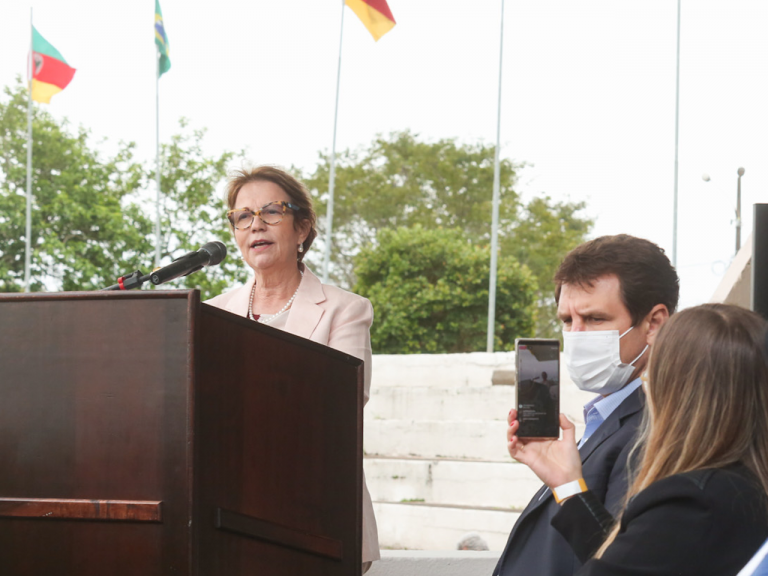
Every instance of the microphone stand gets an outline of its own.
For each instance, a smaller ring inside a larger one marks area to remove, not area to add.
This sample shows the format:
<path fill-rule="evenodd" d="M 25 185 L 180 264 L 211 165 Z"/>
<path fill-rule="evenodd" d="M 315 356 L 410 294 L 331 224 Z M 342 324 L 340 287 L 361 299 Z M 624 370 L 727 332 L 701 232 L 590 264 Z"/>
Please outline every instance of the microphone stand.
<path fill-rule="evenodd" d="M 207 265 L 218 265 L 226 256 L 226 248 L 222 242 L 210 242 L 197 251 L 189 252 L 180 257 L 175 259 L 168 265 L 154 269 L 150 274 L 145 275 L 139 270 L 120 277 L 117 284 L 101 289 L 102 291 L 119 290 L 128 290 L 139 288 L 149 279 L 154 285 L 159 285 L 181 277 L 187 276 L 201 269 Z"/>
<path fill-rule="evenodd" d="M 148 280 L 157 285 L 164 283 L 176 278 L 176 276 L 171 278 L 163 279 L 158 277 L 152 278 L 155 273 L 160 270 L 164 270 L 175 263 L 179 263 L 188 258 L 198 253 L 193 251 L 186 254 L 172 261 L 170 265 L 153 270 L 150 274 L 144 276 L 140 269 L 119 278 L 117 284 L 101 289 L 101 291 L 116 290 L 129 290 L 139 288 Z M 183 275 L 184 276 L 188 275 L 203 268 L 202 264 Z"/>
<path fill-rule="evenodd" d="M 150 279 L 151 275 L 144 275 L 139 269 L 133 272 L 119 278 L 117 284 L 101 289 L 102 291 L 117 290 L 129 290 L 141 287 L 146 281 Z"/>

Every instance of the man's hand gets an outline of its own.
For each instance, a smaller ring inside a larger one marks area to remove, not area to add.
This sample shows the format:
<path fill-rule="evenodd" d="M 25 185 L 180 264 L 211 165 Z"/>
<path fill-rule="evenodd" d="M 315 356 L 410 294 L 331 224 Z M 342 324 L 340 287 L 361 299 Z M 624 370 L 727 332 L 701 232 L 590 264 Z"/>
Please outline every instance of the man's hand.
<path fill-rule="evenodd" d="M 518 461 L 527 465 L 549 488 L 554 488 L 575 480 L 582 478 L 582 469 L 581 460 L 575 441 L 575 426 L 564 415 L 560 414 L 560 426 L 563 431 L 563 438 L 559 440 L 541 440 L 518 438 L 516 434 L 519 427 L 516 409 L 509 411 L 507 436 L 508 450 L 511 456 Z"/>

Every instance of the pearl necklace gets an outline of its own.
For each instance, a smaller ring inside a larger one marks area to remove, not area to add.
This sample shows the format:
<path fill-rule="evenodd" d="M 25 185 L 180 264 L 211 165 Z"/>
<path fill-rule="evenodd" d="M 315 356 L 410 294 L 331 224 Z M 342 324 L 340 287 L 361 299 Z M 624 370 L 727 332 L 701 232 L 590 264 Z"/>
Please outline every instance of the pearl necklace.
<path fill-rule="evenodd" d="M 249 319 L 265 324 L 269 324 L 282 314 L 288 310 L 298 293 L 300 287 L 300 283 L 299 285 L 294 293 L 281 310 L 274 314 L 270 315 L 260 314 L 257 320 L 253 313 L 253 303 L 255 295 L 256 282 L 254 282 L 250 296 L 248 314 Z M 302 270 L 300 272 L 302 279 L 304 274 Z"/>

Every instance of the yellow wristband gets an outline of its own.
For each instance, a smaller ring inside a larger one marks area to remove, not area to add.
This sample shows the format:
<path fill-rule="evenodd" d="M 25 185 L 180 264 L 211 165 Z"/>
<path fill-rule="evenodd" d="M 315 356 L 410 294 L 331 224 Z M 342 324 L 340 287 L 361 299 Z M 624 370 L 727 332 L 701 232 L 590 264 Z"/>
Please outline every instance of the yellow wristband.
<path fill-rule="evenodd" d="M 567 483 L 552 489 L 553 494 L 556 501 L 559 504 L 567 498 L 580 493 L 586 492 L 588 489 L 586 484 L 583 478 Z"/>

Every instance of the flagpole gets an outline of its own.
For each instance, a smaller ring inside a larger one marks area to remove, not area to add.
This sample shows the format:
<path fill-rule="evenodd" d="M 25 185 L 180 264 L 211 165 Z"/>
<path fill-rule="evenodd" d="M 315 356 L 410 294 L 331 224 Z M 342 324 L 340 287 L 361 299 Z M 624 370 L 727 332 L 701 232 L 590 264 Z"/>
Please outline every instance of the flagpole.
<path fill-rule="evenodd" d="M 325 248 L 322 273 L 322 283 L 328 283 L 331 251 L 332 243 L 332 234 L 334 201 L 336 146 L 337 124 L 342 53 L 343 32 L 345 0 L 341 0 L 342 11 L 341 14 L 341 25 L 339 47 L 339 52 L 337 74 L 337 81 L 333 133 L 332 151 L 330 161 L 329 194 L 327 206 Z"/>
<path fill-rule="evenodd" d="M 493 352 L 494 348 L 497 269 L 500 190 L 500 127 L 502 96 L 502 68 L 504 24 L 504 0 L 501 0 L 501 16 L 500 39 L 498 93 L 497 118 L 497 132 L 495 152 L 494 172 L 492 217 L 491 252 L 489 294 L 488 323 L 487 332 L 487 352 Z"/>
<path fill-rule="evenodd" d="M 33 24 L 33 15 L 32 8 L 30 8 L 30 48 L 28 56 L 28 124 L 27 147 L 27 170 L 26 193 L 26 231 L 25 254 L 24 285 L 24 292 L 30 292 L 31 244 L 32 176 L 32 93 L 32 82 L 34 71 L 34 66 L 33 49 L 34 45 Z"/>
<path fill-rule="evenodd" d="M 681 12 L 681 0 L 678 0 L 677 23 L 677 50 L 676 83 L 675 125 L 675 147 L 674 170 L 673 230 L 672 265 L 677 267 L 678 221 L 678 153 L 679 131 L 679 104 L 680 82 L 680 34 Z"/>
<path fill-rule="evenodd" d="M 160 153 L 159 130 L 159 92 L 160 62 L 160 54 L 158 49 L 156 56 L 156 216 L 155 229 L 156 243 L 154 268 L 160 267 L 161 253 L 161 229 L 160 210 L 161 194 L 160 171 Z"/>

